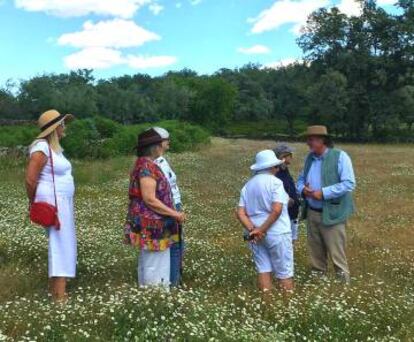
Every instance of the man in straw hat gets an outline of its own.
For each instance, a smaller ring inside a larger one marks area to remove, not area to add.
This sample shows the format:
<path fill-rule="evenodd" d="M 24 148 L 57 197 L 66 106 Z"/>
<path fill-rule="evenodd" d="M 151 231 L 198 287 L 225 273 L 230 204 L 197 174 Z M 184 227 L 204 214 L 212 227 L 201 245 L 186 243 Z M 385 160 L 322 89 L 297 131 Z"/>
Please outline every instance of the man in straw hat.
<path fill-rule="evenodd" d="M 285 291 L 292 291 L 294 286 L 293 277 L 294 273 L 293 250 L 291 232 L 291 226 L 288 211 L 289 196 L 284 189 L 282 181 L 274 177 L 283 161 L 278 159 L 272 150 L 265 150 L 257 153 L 255 163 L 250 167 L 254 174 L 241 191 L 240 199 L 237 214 L 239 220 L 245 228 L 245 240 L 250 241 L 249 246 L 252 252 L 258 276 L 258 282 L 260 290 L 267 291 L 272 288 L 272 272 L 280 287 Z"/>
<path fill-rule="evenodd" d="M 305 160 L 304 168 L 299 177 L 297 184 L 298 192 L 306 199 L 302 217 L 307 219 L 307 225 L 308 245 L 312 269 L 316 272 L 323 275 L 327 273 L 328 255 L 332 260 L 337 278 L 347 283 L 351 280 L 345 251 L 346 239 L 345 227 L 347 219 L 354 211 L 354 206 L 352 194 L 356 184 L 351 159 L 344 151 L 334 148 L 331 139 L 325 126 L 309 126 L 306 135 L 307 141 L 310 151 Z"/>

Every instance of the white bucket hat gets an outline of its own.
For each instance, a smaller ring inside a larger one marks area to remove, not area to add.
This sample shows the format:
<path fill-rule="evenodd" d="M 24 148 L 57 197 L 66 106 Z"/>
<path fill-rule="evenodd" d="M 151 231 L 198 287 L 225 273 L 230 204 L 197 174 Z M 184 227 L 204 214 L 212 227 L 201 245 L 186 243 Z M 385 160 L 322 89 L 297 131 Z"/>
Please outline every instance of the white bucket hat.
<path fill-rule="evenodd" d="M 250 169 L 253 171 L 259 171 L 271 168 L 283 164 L 283 161 L 278 159 L 275 154 L 274 151 L 270 150 L 264 150 L 256 154 L 255 160 L 255 164 L 251 165 Z"/>

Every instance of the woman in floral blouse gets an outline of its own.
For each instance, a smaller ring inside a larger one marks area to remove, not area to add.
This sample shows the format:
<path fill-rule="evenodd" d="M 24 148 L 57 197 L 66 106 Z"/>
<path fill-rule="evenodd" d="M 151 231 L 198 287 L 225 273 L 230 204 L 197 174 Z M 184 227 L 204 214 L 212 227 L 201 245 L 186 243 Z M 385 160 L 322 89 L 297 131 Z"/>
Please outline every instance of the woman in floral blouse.
<path fill-rule="evenodd" d="M 162 154 L 162 137 L 152 128 L 138 135 L 138 143 L 137 147 L 138 157 L 131 175 L 129 191 L 129 206 L 125 231 L 125 237 L 126 243 L 140 248 L 140 254 L 138 262 L 138 281 L 141 286 L 155 285 L 168 286 L 170 277 L 170 247 L 178 238 L 178 224 L 185 220 L 184 212 L 175 211 L 169 183 L 161 170 L 153 161 Z"/>

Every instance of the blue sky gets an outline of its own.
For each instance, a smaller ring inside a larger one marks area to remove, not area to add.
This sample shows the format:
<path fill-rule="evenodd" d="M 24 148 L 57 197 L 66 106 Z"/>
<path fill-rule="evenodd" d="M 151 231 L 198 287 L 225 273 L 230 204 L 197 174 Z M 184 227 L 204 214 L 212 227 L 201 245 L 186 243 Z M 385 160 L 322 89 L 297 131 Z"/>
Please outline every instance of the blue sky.
<path fill-rule="evenodd" d="M 301 52 L 295 41 L 308 14 L 320 7 L 337 5 L 346 14 L 358 14 L 359 6 L 355 0 L 0 0 L 0 85 L 5 83 L 7 79 L 19 80 L 45 73 L 57 73 L 79 68 L 93 68 L 98 79 L 124 74 L 145 73 L 159 75 L 171 70 L 190 68 L 200 73 L 211 73 L 223 67 L 234 68 L 253 61 L 270 67 L 285 64 L 301 58 Z M 379 4 L 388 8 L 396 0 L 378 0 Z"/>

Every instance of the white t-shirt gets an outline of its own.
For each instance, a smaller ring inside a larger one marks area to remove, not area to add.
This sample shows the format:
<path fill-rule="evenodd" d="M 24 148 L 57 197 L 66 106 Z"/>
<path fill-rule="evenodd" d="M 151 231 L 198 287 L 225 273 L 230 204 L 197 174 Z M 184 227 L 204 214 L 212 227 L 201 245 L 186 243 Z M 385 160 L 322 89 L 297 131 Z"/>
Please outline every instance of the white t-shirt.
<path fill-rule="evenodd" d="M 181 197 L 179 189 L 177 183 L 177 178 L 175 173 L 170 166 L 167 160 L 162 156 L 158 158 L 153 161 L 159 166 L 163 173 L 165 175 L 169 182 L 173 199 L 175 205 L 181 204 Z"/>
<path fill-rule="evenodd" d="M 252 177 L 246 184 L 241 191 L 239 206 L 245 208 L 246 212 L 253 224 L 257 227 L 261 226 L 266 220 L 272 211 L 272 203 L 283 203 L 282 213 L 273 225 L 269 229 L 267 233 L 279 235 L 280 234 L 291 233 L 291 224 L 288 212 L 288 205 L 289 197 L 284 189 L 282 181 L 268 173 L 259 173 Z"/>

